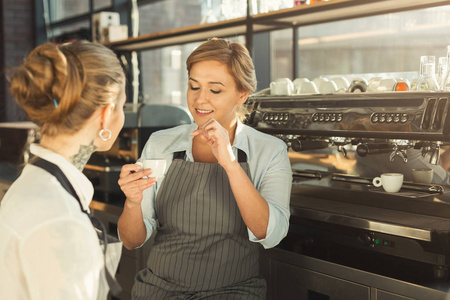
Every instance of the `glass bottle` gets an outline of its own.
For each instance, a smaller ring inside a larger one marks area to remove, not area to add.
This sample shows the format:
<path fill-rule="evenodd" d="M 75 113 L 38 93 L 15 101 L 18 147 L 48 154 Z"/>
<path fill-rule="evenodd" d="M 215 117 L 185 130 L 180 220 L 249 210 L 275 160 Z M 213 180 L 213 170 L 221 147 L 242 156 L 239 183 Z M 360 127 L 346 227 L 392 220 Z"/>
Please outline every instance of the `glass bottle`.
<path fill-rule="evenodd" d="M 421 74 L 418 81 L 416 88 L 417 91 L 438 91 L 439 89 L 439 85 L 436 78 L 435 73 L 435 56 L 426 56 L 426 58 L 424 61 L 423 66 L 421 69 Z M 422 56 L 421 58 L 421 63 L 422 61 Z"/>
<path fill-rule="evenodd" d="M 439 84 L 439 86 L 441 89 L 444 83 L 447 73 L 447 69 L 448 59 L 447 57 L 439 57 L 438 66 L 436 76 L 436 78 Z"/>
<path fill-rule="evenodd" d="M 417 89 L 417 84 L 419 81 L 423 76 L 423 66 L 427 60 L 427 56 L 421 56 L 420 58 L 419 75 L 419 76 L 413 79 L 411 83 L 411 90 L 416 91 Z"/>

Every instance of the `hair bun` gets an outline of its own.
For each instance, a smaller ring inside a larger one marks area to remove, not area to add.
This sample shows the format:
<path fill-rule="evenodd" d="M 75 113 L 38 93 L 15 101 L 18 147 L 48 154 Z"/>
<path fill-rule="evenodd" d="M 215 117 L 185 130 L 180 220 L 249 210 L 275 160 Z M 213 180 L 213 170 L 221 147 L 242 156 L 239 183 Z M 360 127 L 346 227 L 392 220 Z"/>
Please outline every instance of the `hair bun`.
<path fill-rule="evenodd" d="M 12 94 L 27 113 L 30 119 L 34 120 L 40 125 L 48 122 L 53 123 L 57 123 L 64 118 L 73 109 L 81 95 L 83 80 L 80 75 L 81 62 L 71 55 L 69 59 L 66 56 L 55 44 L 45 44 L 32 51 L 25 61 L 23 65 L 12 78 L 10 88 Z M 47 114 L 41 114 L 44 110 Z"/>

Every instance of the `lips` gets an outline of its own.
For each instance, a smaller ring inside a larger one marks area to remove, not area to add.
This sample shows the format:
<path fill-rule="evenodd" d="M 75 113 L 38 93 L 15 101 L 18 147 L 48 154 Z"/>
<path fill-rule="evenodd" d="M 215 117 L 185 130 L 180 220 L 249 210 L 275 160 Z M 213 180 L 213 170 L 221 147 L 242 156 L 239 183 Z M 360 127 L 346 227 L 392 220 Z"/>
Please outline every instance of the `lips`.
<path fill-rule="evenodd" d="M 197 113 L 197 114 L 201 115 L 205 115 L 209 114 L 213 112 L 213 110 L 209 110 L 195 109 Z"/>

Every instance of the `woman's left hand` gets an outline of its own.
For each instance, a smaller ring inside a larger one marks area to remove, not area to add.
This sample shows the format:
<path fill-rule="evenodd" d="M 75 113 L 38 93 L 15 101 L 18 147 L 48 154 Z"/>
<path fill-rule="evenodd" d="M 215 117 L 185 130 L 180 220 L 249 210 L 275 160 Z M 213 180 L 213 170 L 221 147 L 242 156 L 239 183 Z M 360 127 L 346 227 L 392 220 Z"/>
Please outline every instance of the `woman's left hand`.
<path fill-rule="evenodd" d="M 195 131 L 191 132 L 191 136 L 198 136 L 211 147 L 213 154 L 216 158 L 221 166 L 225 168 L 228 165 L 236 160 L 230 143 L 229 134 L 227 130 L 223 127 L 216 120 L 211 118 Z"/>

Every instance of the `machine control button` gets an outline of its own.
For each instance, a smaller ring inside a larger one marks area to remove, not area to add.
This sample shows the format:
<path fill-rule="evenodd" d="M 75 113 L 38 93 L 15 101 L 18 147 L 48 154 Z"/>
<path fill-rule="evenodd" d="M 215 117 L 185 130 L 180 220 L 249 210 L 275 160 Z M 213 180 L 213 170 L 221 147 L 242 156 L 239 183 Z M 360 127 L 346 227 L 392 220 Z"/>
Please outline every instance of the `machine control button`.
<path fill-rule="evenodd" d="M 334 112 L 333 115 L 332 113 L 330 118 L 331 122 L 335 122 L 336 120 L 336 115 Z"/>
<path fill-rule="evenodd" d="M 390 240 L 387 240 L 383 239 L 382 244 L 383 246 L 388 247 L 395 248 L 395 242 Z"/>
<path fill-rule="evenodd" d="M 357 238 L 363 245 L 370 247 L 374 247 L 375 245 L 375 239 L 373 233 L 363 233 L 358 235 Z"/>
<path fill-rule="evenodd" d="M 314 113 L 311 118 L 312 121 L 315 122 L 341 122 L 343 119 L 343 114 L 341 113 Z"/>
<path fill-rule="evenodd" d="M 370 118 L 371 122 L 374 123 L 405 123 L 408 121 L 409 117 L 407 113 L 373 113 Z"/>
<path fill-rule="evenodd" d="M 401 115 L 401 117 L 400 122 L 403 123 L 407 122 L 408 120 L 408 114 L 405 113 Z"/>
<path fill-rule="evenodd" d="M 312 117 L 312 121 L 315 122 L 316 122 L 320 119 L 319 118 L 318 114 L 314 114 Z"/>
<path fill-rule="evenodd" d="M 379 114 L 377 113 L 373 113 L 371 117 L 371 122 L 373 123 L 377 123 L 379 120 Z"/>

